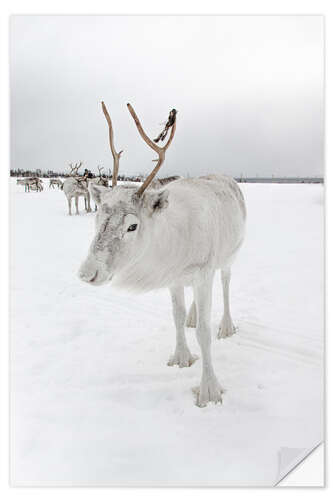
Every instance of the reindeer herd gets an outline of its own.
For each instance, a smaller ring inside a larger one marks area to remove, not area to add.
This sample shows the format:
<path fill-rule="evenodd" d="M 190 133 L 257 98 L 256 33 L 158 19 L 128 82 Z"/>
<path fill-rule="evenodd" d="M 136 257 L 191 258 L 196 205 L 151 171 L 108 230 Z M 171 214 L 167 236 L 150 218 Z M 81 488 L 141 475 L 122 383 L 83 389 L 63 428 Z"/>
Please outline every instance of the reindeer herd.
<path fill-rule="evenodd" d="M 37 177 L 26 177 L 28 178 L 17 179 L 17 185 L 24 185 L 25 189 L 26 192 L 35 191 L 39 192 L 44 190 L 43 189 L 43 181 Z"/>
<path fill-rule="evenodd" d="M 220 271 L 222 284 L 224 309 L 218 332 L 218 338 L 228 338 L 236 332 L 231 317 L 229 301 L 229 286 L 231 274 L 231 266 L 242 244 L 245 231 L 246 209 L 242 193 L 234 179 L 221 175 L 210 175 L 186 179 L 178 177 L 157 180 L 155 178 L 165 159 L 166 152 L 173 140 L 176 129 L 176 109 L 171 111 L 163 132 L 153 141 L 147 136 L 132 106 L 127 106 L 141 138 L 158 156 L 156 166 L 140 186 L 131 184 L 117 185 L 120 156 L 122 152 L 117 153 L 114 144 L 114 137 L 111 119 L 103 101 L 102 108 L 109 130 L 109 143 L 113 159 L 112 187 L 108 186 L 108 181 L 99 168 L 99 176 L 92 179 L 87 170 L 82 176 L 77 173 L 83 162 L 71 166 L 70 177 L 65 179 L 61 187 L 67 199 L 69 216 L 73 213 L 71 207 L 73 198 L 77 215 L 79 198 L 84 197 L 86 211 L 91 213 L 90 198 L 95 202 L 96 218 L 95 235 L 90 245 L 87 256 L 80 268 L 78 275 L 83 282 L 93 286 L 106 284 L 136 292 L 143 292 L 166 287 L 170 290 L 176 334 L 176 347 L 168 362 L 168 366 L 190 367 L 198 358 L 188 347 L 185 335 L 185 326 L 196 328 L 196 336 L 201 350 L 202 372 L 200 385 L 194 390 L 196 403 L 200 408 L 210 403 L 222 402 L 222 388 L 213 367 L 211 352 L 211 330 L 210 323 L 213 280 L 216 270 Z M 185 306 L 184 287 L 191 287 L 193 291 L 193 301 L 187 315 Z M 26 188 L 39 190 L 41 183 L 35 180 L 24 180 Z M 157 144 L 169 135 L 163 148 Z M 56 184 L 51 179 L 50 188 Z"/>
<path fill-rule="evenodd" d="M 99 172 L 97 177 L 92 176 L 87 169 L 84 175 L 79 175 L 78 171 L 82 165 L 82 161 L 74 165 L 71 163 L 69 164 L 70 170 L 69 177 L 62 181 L 56 178 L 49 178 L 49 188 L 53 189 L 57 188 L 64 191 L 68 204 L 68 211 L 69 215 L 73 215 L 71 208 L 73 197 L 75 201 L 76 214 L 79 214 L 78 206 L 79 196 L 84 198 L 86 212 L 91 212 L 90 197 L 88 188 L 90 184 L 94 184 L 108 187 L 109 183 L 108 179 L 102 172 L 103 168 L 97 167 Z M 35 191 L 40 192 L 44 190 L 42 178 L 34 177 L 26 177 L 28 178 L 17 179 L 17 185 L 23 185 L 26 192 Z M 95 211 L 97 210 L 97 206 L 95 204 Z"/>
<path fill-rule="evenodd" d="M 49 189 L 53 189 L 57 188 L 63 191 L 66 197 L 68 205 L 68 215 L 72 215 L 72 200 L 75 199 L 75 211 L 76 215 L 79 215 L 79 198 L 84 197 L 85 209 L 87 213 L 92 212 L 91 208 L 89 186 L 94 184 L 100 186 L 109 187 L 109 181 L 107 176 L 102 173 L 103 167 L 97 167 L 98 171 L 98 175 L 94 177 L 87 169 L 83 175 L 78 174 L 78 170 L 82 167 L 83 163 L 79 162 L 74 165 L 69 163 L 70 170 L 69 177 L 62 181 L 56 178 L 49 178 Z M 35 191 L 40 192 L 44 190 L 42 178 L 34 177 L 26 177 L 28 178 L 17 179 L 17 185 L 24 185 L 26 192 Z M 150 187 L 156 189 L 157 189 L 170 182 L 180 178 L 180 176 L 174 176 L 153 180 Z M 94 210 L 97 211 L 97 206 L 95 203 Z"/>

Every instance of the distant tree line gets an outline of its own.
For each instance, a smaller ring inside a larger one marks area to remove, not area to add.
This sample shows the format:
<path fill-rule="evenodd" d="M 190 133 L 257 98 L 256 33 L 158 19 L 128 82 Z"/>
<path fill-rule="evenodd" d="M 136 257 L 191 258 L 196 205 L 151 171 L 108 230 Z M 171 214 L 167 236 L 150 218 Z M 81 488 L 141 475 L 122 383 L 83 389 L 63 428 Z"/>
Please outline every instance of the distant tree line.
<path fill-rule="evenodd" d="M 46 178 L 67 177 L 69 176 L 68 172 L 55 172 L 51 170 L 43 171 L 40 169 L 31 170 L 21 169 L 10 169 L 10 176 L 15 177 L 31 177 L 38 176 L 36 177 Z"/>
<path fill-rule="evenodd" d="M 276 176 L 268 177 L 245 177 L 242 176 L 233 178 L 239 183 L 264 183 L 287 184 L 322 184 L 325 180 L 321 177 L 274 177 Z"/>
<path fill-rule="evenodd" d="M 245 177 L 241 176 L 234 177 L 237 182 L 242 183 L 323 183 L 323 178 L 321 177 L 269 177 Z M 32 177 L 36 176 L 42 178 L 55 178 L 60 177 L 65 178 L 70 176 L 68 171 L 55 172 L 52 170 L 45 171 L 40 169 L 31 170 L 17 169 L 10 169 L 10 176 L 15 177 Z M 143 174 L 135 175 L 130 176 L 123 174 L 118 174 L 117 180 L 121 181 L 138 182 L 142 182 L 147 177 Z M 112 179 L 112 173 L 110 168 L 108 174 L 102 174 L 109 179 Z M 95 173 L 92 177 L 96 177 Z"/>
<path fill-rule="evenodd" d="M 65 178 L 70 176 L 69 172 L 60 171 L 56 172 L 52 170 L 45 171 L 40 169 L 31 170 L 19 169 L 10 169 L 10 177 L 34 177 L 36 176 L 40 178 L 55 178 L 60 177 Z M 145 177 L 144 175 L 128 176 L 130 175 L 121 174 L 117 176 L 119 181 L 124 181 L 141 182 Z M 110 170 L 109 173 L 103 175 L 110 179 L 112 178 L 112 173 Z M 93 174 L 94 178 L 97 174 Z"/>

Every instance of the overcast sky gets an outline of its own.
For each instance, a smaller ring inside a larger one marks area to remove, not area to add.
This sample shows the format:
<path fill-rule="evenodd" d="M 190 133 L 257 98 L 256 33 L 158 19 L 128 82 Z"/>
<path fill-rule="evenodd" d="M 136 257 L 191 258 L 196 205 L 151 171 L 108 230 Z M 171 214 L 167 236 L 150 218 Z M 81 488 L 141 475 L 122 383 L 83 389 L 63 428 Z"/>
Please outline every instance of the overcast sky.
<path fill-rule="evenodd" d="M 148 135 L 155 137 L 161 130 L 171 108 L 177 108 L 177 130 L 160 175 L 199 175 L 218 172 L 233 175 L 256 176 L 307 176 L 323 174 L 323 18 L 318 16 L 35 16 L 13 16 L 11 20 L 11 168 L 52 169 L 58 172 L 66 169 L 69 162 L 83 161 L 86 167 L 96 172 L 98 164 L 112 169 L 112 157 L 109 149 L 107 125 L 99 102 L 104 99 L 113 121 L 116 148 L 124 150 L 120 163 L 120 172 L 128 174 L 148 173 L 155 165 L 150 161 L 157 156 L 140 138 L 126 106 L 127 101 L 133 105 Z"/>

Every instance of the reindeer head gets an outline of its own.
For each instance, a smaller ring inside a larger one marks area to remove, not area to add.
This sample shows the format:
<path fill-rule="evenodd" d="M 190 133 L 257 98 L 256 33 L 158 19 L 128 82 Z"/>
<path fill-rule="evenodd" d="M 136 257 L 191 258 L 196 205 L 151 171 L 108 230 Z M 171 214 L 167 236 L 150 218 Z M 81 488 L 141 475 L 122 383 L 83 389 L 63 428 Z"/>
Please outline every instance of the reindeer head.
<path fill-rule="evenodd" d="M 93 184 L 89 188 L 92 198 L 98 206 L 98 211 L 96 215 L 96 227 L 95 236 L 90 248 L 87 258 L 80 268 L 79 275 L 82 280 L 94 285 L 101 285 L 111 280 L 114 275 L 122 271 L 129 263 L 133 264 L 137 259 L 141 258 L 150 237 L 149 233 L 151 229 L 152 217 L 157 218 L 159 213 L 168 206 L 168 190 L 148 191 L 141 197 L 137 197 L 137 187 L 117 186 L 111 190 L 107 188 Z"/>
<path fill-rule="evenodd" d="M 105 168 L 103 167 L 98 166 L 99 176 L 98 184 L 102 186 L 109 187 L 109 183 L 107 178 L 104 174 L 103 176 L 102 170 Z"/>
<path fill-rule="evenodd" d="M 147 250 L 154 235 L 154 225 L 158 223 L 158 216 L 168 205 L 168 199 L 169 193 L 167 189 L 155 190 L 145 190 L 163 163 L 166 150 L 174 137 L 176 121 L 174 120 L 170 137 L 164 148 L 160 148 L 152 141 L 146 135 L 132 107 L 128 105 L 131 114 L 134 119 L 140 134 L 148 145 L 154 149 L 159 155 L 158 164 L 139 189 L 134 186 L 114 186 L 112 190 L 95 184 L 89 186 L 90 193 L 98 208 L 96 219 L 96 233 L 88 254 L 87 258 L 81 266 L 79 272 L 80 279 L 92 285 L 101 285 L 110 281 L 126 268 L 140 261 Z"/>

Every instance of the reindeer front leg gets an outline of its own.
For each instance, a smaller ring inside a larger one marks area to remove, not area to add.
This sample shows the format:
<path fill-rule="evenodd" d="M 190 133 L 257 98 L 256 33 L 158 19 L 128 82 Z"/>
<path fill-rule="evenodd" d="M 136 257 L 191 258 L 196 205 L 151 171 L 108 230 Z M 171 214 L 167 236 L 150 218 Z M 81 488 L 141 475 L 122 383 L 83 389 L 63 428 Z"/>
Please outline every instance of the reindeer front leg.
<path fill-rule="evenodd" d="M 79 215 L 78 204 L 79 197 L 77 196 L 75 196 L 75 201 L 76 215 Z"/>
<path fill-rule="evenodd" d="M 212 365 L 211 354 L 211 331 L 210 327 L 211 305 L 213 274 L 203 282 L 194 286 L 194 297 L 196 306 L 197 320 L 196 336 L 201 349 L 202 357 L 202 375 L 200 387 L 193 389 L 197 397 L 196 403 L 198 407 L 205 407 L 209 401 L 217 403 L 222 401 L 222 389 L 217 379 Z"/>
<path fill-rule="evenodd" d="M 176 347 L 174 355 L 171 356 L 168 362 L 168 366 L 178 365 L 181 368 L 190 366 L 199 358 L 196 356 L 191 354 L 187 344 L 184 329 L 186 314 L 184 295 L 184 287 L 176 287 L 170 288 L 172 303 L 173 316 L 176 328 Z"/>
<path fill-rule="evenodd" d="M 70 217 L 72 215 L 71 210 L 71 204 L 72 198 L 70 197 L 67 198 L 68 204 L 69 213 Z"/>
<path fill-rule="evenodd" d="M 88 190 L 87 197 L 88 209 L 88 213 L 89 212 L 93 211 L 91 210 L 90 199 L 90 194 Z"/>

